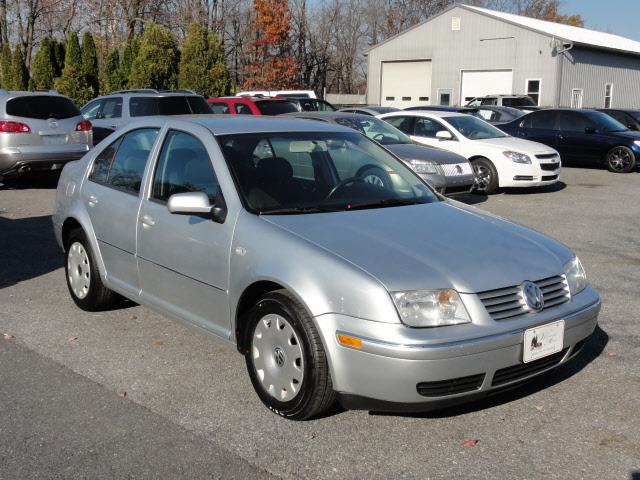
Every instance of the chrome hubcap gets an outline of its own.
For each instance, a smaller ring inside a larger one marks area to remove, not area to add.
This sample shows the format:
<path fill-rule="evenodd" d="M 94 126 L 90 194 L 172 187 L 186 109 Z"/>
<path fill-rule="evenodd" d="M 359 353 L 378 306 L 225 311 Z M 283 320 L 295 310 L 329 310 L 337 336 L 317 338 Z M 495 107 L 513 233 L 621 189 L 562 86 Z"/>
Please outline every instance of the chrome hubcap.
<path fill-rule="evenodd" d="M 630 167 L 632 163 L 632 159 L 628 151 L 618 148 L 611 152 L 609 159 L 610 164 L 613 169 L 618 171 L 626 169 Z"/>
<path fill-rule="evenodd" d="M 260 319 L 257 324 L 253 335 L 251 357 L 254 368 L 264 390 L 277 400 L 283 402 L 290 401 L 299 393 L 304 377 L 304 364 L 302 346 L 296 333 L 288 321 L 280 315 L 274 314 L 268 314 Z"/>
<path fill-rule="evenodd" d="M 481 190 L 485 190 L 489 185 L 491 181 L 491 173 L 490 169 L 483 165 L 474 164 L 473 167 L 476 175 L 475 179 L 475 183 L 476 189 Z"/>
<path fill-rule="evenodd" d="M 364 182 L 372 184 L 376 186 L 383 187 L 384 187 L 384 183 L 383 181 L 379 176 L 371 174 L 372 175 L 368 175 L 363 178 Z"/>
<path fill-rule="evenodd" d="M 88 255 L 83 245 L 78 242 L 74 242 L 70 247 L 67 256 L 67 278 L 72 291 L 77 298 L 81 299 L 85 298 L 89 291 L 90 283 L 90 276 L 91 272 Z"/>

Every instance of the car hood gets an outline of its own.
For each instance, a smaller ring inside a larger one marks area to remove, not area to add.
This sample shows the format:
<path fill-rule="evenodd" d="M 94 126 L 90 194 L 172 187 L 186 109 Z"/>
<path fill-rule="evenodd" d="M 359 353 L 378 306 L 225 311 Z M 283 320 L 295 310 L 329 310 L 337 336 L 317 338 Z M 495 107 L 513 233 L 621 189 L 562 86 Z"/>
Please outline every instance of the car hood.
<path fill-rule="evenodd" d="M 509 136 L 509 137 L 487 139 L 475 140 L 477 142 L 497 148 L 514 150 L 526 153 L 538 154 L 545 153 L 550 153 L 555 151 L 550 147 L 540 143 L 532 141 Z"/>
<path fill-rule="evenodd" d="M 462 156 L 439 148 L 419 145 L 415 144 L 391 144 L 384 147 L 403 160 L 415 159 L 420 160 L 431 160 L 439 164 L 454 164 L 467 162 L 466 158 Z"/>
<path fill-rule="evenodd" d="M 290 232 L 338 256 L 375 277 L 390 291 L 436 288 L 454 288 L 461 292 L 470 293 L 517 285 L 526 280 L 537 280 L 562 273 L 564 264 L 572 258 L 572 252 L 562 244 L 539 233 L 457 202 L 444 201 L 437 203 L 344 212 L 278 216 L 265 215 L 261 218 Z M 315 267 L 309 263 L 310 272 Z"/>

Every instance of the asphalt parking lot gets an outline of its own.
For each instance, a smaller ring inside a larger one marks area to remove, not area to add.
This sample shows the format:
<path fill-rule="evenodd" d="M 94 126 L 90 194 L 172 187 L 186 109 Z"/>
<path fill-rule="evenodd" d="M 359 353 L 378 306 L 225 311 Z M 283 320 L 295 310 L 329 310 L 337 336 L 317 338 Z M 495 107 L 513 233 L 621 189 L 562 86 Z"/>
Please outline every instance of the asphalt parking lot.
<path fill-rule="evenodd" d="M 54 182 L 22 183 L 13 188 L 0 187 L 0 478 L 120 478 L 124 477 L 259 478 L 271 475 L 286 478 L 547 478 L 640 479 L 640 248 L 640 174 L 617 175 L 601 170 L 565 168 L 561 185 L 544 191 L 508 192 L 489 197 L 468 196 L 461 199 L 562 240 L 577 252 L 603 301 L 600 326 L 579 358 L 554 373 L 514 391 L 473 404 L 423 415 L 396 415 L 337 410 L 325 418 L 307 422 L 289 422 L 270 413 L 253 392 L 242 357 L 226 346 L 193 332 L 145 308 L 133 305 L 105 313 L 88 314 L 75 307 L 67 292 L 62 269 L 62 255 L 54 241 L 50 220 L 55 194 Z"/>

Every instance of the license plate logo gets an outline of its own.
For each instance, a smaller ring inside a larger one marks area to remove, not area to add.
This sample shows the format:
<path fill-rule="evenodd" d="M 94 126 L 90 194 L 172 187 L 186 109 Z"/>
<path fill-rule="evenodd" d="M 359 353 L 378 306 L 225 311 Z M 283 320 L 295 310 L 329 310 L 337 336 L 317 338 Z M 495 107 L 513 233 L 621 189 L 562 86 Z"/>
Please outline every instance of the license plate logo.
<path fill-rule="evenodd" d="M 548 356 L 561 351 L 563 347 L 564 335 L 564 321 L 560 320 L 552 323 L 525 330 L 524 334 L 523 357 L 523 362 L 526 363 Z"/>

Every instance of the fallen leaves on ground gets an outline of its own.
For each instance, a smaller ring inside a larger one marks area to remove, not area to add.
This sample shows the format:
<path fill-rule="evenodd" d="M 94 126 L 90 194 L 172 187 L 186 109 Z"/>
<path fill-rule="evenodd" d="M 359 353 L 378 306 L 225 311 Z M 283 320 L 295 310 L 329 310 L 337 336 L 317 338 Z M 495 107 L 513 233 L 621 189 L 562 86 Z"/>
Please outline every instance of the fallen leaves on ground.
<path fill-rule="evenodd" d="M 68 341 L 70 342 L 74 342 L 78 340 L 78 337 L 76 336 L 73 336 L 69 337 Z"/>
<path fill-rule="evenodd" d="M 155 340 L 153 341 L 152 342 L 152 346 L 157 348 L 163 346 L 164 342 L 161 340 Z"/>
<path fill-rule="evenodd" d="M 479 442 L 481 440 L 477 439 L 467 439 L 462 442 L 462 446 L 465 447 L 471 447 L 476 446 Z"/>
<path fill-rule="evenodd" d="M 127 394 L 126 390 L 122 389 L 118 389 L 117 388 L 116 393 L 118 396 L 123 398 L 127 396 Z"/>
<path fill-rule="evenodd" d="M 544 410 L 544 406 L 540 405 L 537 405 L 536 407 L 535 405 L 535 409 L 541 412 L 545 411 Z"/>
<path fill-rule="evenodd" d="M 7 333 L 3 333 L 3 339 L 6 340 L 11 340 L 15 338 L 13 335 Z"/>

